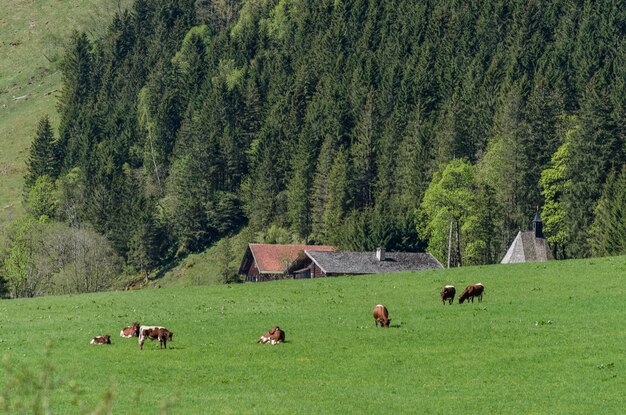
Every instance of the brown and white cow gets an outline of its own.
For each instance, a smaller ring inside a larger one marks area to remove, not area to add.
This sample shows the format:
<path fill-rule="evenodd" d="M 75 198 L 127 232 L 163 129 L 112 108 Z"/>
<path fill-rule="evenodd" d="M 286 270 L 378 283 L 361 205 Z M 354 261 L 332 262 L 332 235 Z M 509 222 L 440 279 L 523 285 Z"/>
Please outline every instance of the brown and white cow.
<path fill-rule="evenodd" d="M 173 333 L 167 329 L 163 327 L 159 326 L 141 326 L 139 332 L 139 340 L 138 338 L 139 349 L 142 350 L 146 338 L 153 340 L 159 340 L 159 348 L 167 348 L 167 341 L 172 341 Z"/>
<path fill-rule="evenodd" d="M 285 341 L 285 332 L 278 327 L 279 326 L 274 326 L 257 340 L 257 343 L 267 344 L 268 343 L 274 345 Z"/>
<path fill-rule="evenodd" d="M 134 322 L 131 326 L 124 327 L 120 332 L 120 336 L 123 337 L 127 338 L 134 337 L 138 337 L 139 335 L 140 324 L 138 322 Z"/>
<path fill-rule="evenodd" d="M 380 322 L 381 327 L 385 327 L 388 328 L 390 323 L 391 319 L 388 318 L 388 312 L 387 308 L 383 305 L 379 304 L 374 307 L 373 312 L 373 318 L 375 319 L 376 327 Z"/>
<path fill-rule="evenodd" d="M 106 335 L 102 336 L 97 336 L 93 338 L 90 342 L 90 344 L 111 344 L 110 337 L 109 335 Z"/>
<path fill-rule="evenodd" d="M 445 305 L 446 300 L 451 304 L 453 303 L 456 292 L 455 286 L 451 285 L 445 285 L 442 290 L 441 293 L 441 299 L 443 304 Z"/>
<path fill-rule="evenodd" d="M 467 286 L 459 297 L 459 303 L 461 304 L 466 300 L 474 302 L 474 297 L 478 297 L 478 301 L 482 303 L 482 299 L 484 291 L 484 287 L 482 283 L 478 283 Z"/>

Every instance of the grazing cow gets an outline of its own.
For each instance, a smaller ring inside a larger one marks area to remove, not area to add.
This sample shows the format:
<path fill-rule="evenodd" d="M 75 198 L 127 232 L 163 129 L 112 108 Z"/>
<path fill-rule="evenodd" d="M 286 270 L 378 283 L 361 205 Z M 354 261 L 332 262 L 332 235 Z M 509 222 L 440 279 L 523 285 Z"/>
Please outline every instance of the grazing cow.
<path fill-rule="evenodd" d="M 274 345 L 285 341 L 285 332 L 278 327 L 279 326 L 274 326 L 257 340 L 257 343 L 267 344 L 268 343 Z"/>
<path fill-rule="evenodd" d="M 443 304 L 445 305 L 446 300 L 448 300 L 449 304 L 452 304 L 456 293 L 455 287 L 452 285 L 445 285 L 442 290 L 441 293 L 441 299 Z"/>
<path fill-rule="evenodd" d="M 159 340 L 159 344 L 160 348 L 167 348 L 167 341 L 172 341 L 173 333 L 167 329 L 163 327 L 157 326 L 141 326 L 139 332 L 139 340 L 138 338 L 139 349 L 142 350 L 146 338 L 149 338 L 151 340 Z"/>
<path fill-rule="evenodd" d="M 380 322 L 381 328 L 384 327 L 388 328 L 390 323 L 391 319 L 388 318 L 388 311 L 386 307 L 383 305 L 379 304 L 374 307 L 373 312 L 373 318 L 375 319 L 376 327 Z"/>
<path fill-rule="evenodd" d="M 478 284 L 473 284 L 466 287 L 465 289 L 459 297 L 459 302 L 460 304 L 467 300 L 471 300 L 472 304 L 474 301 L 474 297 L 478 297 L 478 301 L 482 303 L 482 299 L 484 291 L 484 287 L 482 283 L 476 283 Z"/>
<path fill-rule="evenodd" d="M 123 337 L 127 338 L 134 337 L 138 337 L 139 335 L 140 324 L 138 322 L 134 322 L 131 326 L 124 327 L 120 332 L 120 336 Z"/>
<path fill-rule="evenodd" d="M 109 335 L 106 335 L 102 336 L 97 336 L 93 338 L 90 342 L 90 344 L 111 344 L 110 337 Z"/>

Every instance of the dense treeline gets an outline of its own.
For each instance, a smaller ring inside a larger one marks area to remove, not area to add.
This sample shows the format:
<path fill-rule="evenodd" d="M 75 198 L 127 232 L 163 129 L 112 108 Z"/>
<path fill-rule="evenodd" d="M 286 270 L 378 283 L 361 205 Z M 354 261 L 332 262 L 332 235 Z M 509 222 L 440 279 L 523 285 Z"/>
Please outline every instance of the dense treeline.
<path fill-rule="evenodd" d="M 30 195 L 38 177 L 48 177 L 57 199 L 48 216 L 77 226 L 88 226 L 108 238 L 114 250 L 138 270 L 148 271 L 163 261 L 202 248 L 248 224 L 252 230 L 284 229 L 293 240 L 333 244 L 352 249 L 372 249 L 378 245 L 405 250 L 428 249 L 445 262 L 449 235 L 454 235 L 453 263 L 490 263 L 499 260 L 518 229 L 526 229 L 537 207 L 543 207 L 545 230 L 559 258 L 625 253 L 624 219 L 626 144 L 626 10 L 617 2 L 573 1 L 409 1 L 190 0 L 136 1 L 131 10 L 118 14 L 101 40 L 74 33 L 63 62 L 63 90 L 57 107 L 62 118 L 56 140 L 40 125 L 32 152 L 26 184 Z M 68 175 L 81 186 L 67 186 Z M 42 198 L 34 194 L 26 203 Z"/>

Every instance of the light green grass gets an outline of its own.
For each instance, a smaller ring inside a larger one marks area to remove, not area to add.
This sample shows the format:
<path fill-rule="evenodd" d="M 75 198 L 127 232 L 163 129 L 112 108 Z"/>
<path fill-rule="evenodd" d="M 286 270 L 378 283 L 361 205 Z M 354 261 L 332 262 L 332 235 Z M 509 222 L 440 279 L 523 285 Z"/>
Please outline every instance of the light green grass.
<path fill-rule="evenodd" d="M 130 0 L 17 0 L 0 0 L 0 86 L 0 239 L 8 222 L 23 214 L 22 197 L 23 176 L 30 143 L 34 136 L 38 120 L 47 113 L 55 126 L 58 121 L 55 107 L 61 79 L 58 63 L 62 57 L 67 40 L 73 29 L 85 31 L 94 38 L 104 33 L 113 13 L 120 7 L 125 7 L 130 4 Z"/>
<path fill-rule="evenodd" d="M 113 414 L 158 410 L 158 402 L 175 402 L 169 413 L 183 414 L 198 413 L 289 413 L 558 414 L 623 413 L 626 408 L 626 306 L 626 257 L 600 259 L 503 266 L 499 265 L 427 272 L 236 285 L 151 289 L 141 291 L 3 301 L 0 305 L 0 352 L 14 366 L 41 367 L 47 339 L 54 339 L 49 360 L 56 370 L 57 386 L 52 397 L 54 413 L 82 412 L 101 402 L 107 387 L 113 386 Z M 135 339 L 118 338 L 119 329 L 133 321 L 165 325 L 175 333 L 169 350 L 159 350 L 157 343 L 149 343 L 141 353 Z M 487 286 L 483 303 L 442 305 L 438 295 L 441 286 L 450 282 L 459 288 L 479 280 Z M 286 332 L 287 343 L 275 346 L 255 344 L 255 340 L 272 325 L 280 325 Z M 370 311 L 377 302 L 388 305 L 393 328 L 376 329 Z M 89 346 L 91 336 L 110 333 L 114 338 L 112 346 Z M 70 402 L 69 381 L 78 384 L 82 410 Z"/>
<path fill-rule="evenodd" d="M 200 253 L 190 255 L 184 258 L 170 270 L 164 271 L 162 276 L 151 281 L 152 286 L 166 287 L 222 284 L 221 273 L 224 262 L 222 258 L 223 252 L 222 246 L 224 238 L 217 243 Z M 250 235 L 247 228 L 235 235 L 230 239 L 232 259 L 229 266 L 236 272 L 239 268 L 242 258 L 243 253 L 246 249 Z"/>

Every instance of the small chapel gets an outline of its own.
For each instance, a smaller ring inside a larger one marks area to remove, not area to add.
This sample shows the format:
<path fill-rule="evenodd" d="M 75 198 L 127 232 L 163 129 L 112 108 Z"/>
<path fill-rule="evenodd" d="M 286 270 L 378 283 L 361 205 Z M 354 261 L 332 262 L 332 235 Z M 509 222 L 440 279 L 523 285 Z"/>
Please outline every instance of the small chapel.
<path fill-rule="evenodd" d="M 553 258 L 549 245 L 543 234 L 543 224 L 538 210 L 533 220 L 533 230 L 529 231 L 519 231 L 501 262 L 502 264 L 531 262 L 541 262 L 554 259 Z"/>

